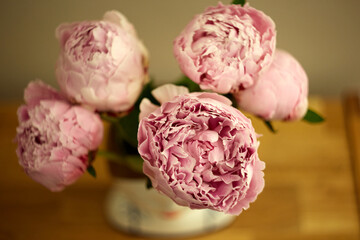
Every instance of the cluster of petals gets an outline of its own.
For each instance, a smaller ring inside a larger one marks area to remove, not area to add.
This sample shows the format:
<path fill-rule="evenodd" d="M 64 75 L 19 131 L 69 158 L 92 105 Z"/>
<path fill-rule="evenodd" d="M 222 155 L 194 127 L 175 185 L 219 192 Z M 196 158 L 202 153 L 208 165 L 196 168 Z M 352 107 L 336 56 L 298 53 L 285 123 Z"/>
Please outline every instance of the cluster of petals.
<path fill-rule="evenodd" d="M 77 180 L 82 175 L 89 165 L 89 152 L 96 151 L 100 144 L 103 136 L 103 127 L 101 119 L 95 111 L 100 112 L 106 111 L 117 112 L 127 111 L 132 108 L 148 78 L 148 56 L 146 48 L 138 38 L 134 27 L 122 14 L 116 11 L 110 11 L 105 13 L 103 20 L 67 23 L 61 24 L 56 30 L 56 35 L 60 45 L 60 52 L 56 67 L 57 80 L 60 86 L 61 93 L 40 81 L 30 82 L 24 93 L 25 105 L 19 106 L 18 113 L 19 124 L 17 128 L 16 141 L 18 145 L 17 152 L 19 162 L 29 176 L 53 191 L 60 191 Z"/>
<path fill-rule="evenodd" d="M 88 152 L 97 149 L 101 142 L 103 134 L 103 125 L 98 115 L 84 108 L 77 106 L 73 106 L 61 95 L 54 89 L 40 81 L 34 81 L 29 84 L 25 91 L 25 104 L 18 108 L 18 118 L 19 124 L 16 130 L 17 134 L 15 139 L 18 145 L 16 151 L 20 164 L 31 178 L 53 191 L 61 191 L 65 187 L 76 181 L 85 171 L 88 165 Z"/>
<path fill-rule="evenodd" d="M 195 209 L 201 209 L 205 208 L 236 215 L 240 214 L 243 209 L 247 209 L 264 187 L 263 171 L 265 164 L 259 160 L 257 150 L 259 143 L 255 132 L 250 120 L 239 111 L 231 106 L 229 99 L 215 93 L 188 93 L 187 88 L 170 85 L 165 85 L 154 90 L 153 95 L 161 103 L 160 107 L 151 103 L 148 99 L 144 99 L 140 106 L 141 113 L 138 134 L 138 151 L 144 160 L 143 171 L 151 179 L 153 187 L 174 200 L 177 204 Z"/>
<path fill-rule="evenodd" d="M 250 87 L 255 83 L 257 78 L 271 63 L 275 49 L 276 39 L 275 25 L 271 18 L 266 15 L 262 12 L 246 4 L 245 6 L 237 5 L 224 5 L 220 3 L 216 6 L 207 8 L 202 14 L 196 15 L 175 40 L 173 46 L 174 54 L 183 73 L 195 82 L 199 84 L 202 89 L 208 89 L 220 93 L 227 93 Z"/>
<path fill-rule="evenodd" d="M 61 24 L 56 30 L 56 35 L 60 44 L 60 52 L 56 67 L 56 76 L 61 89 L 71 101 L 82 104 L 100 111 L 111 111 L 116 112 L 125 111 L 131 108 L 139 96 L 143 86 L 148 81 L 148 58 L 147 50 L 139 39 L 133 26 L 122 14 L 116 11 L 110 11 L 105 13 L 103 20 L 99 21 L 87 21 Z"/>

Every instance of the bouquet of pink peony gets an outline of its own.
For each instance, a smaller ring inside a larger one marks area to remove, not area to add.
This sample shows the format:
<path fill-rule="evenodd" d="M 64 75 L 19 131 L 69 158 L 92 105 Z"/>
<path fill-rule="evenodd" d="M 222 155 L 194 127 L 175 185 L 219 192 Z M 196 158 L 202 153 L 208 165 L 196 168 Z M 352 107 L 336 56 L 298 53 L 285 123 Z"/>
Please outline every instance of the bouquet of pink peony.
<path fill-rule="evenodd" d="M 16 137 L 18 161 L 29 176 L 52 191 L 60 191 L 72 184 L 88 170 L 91 174 L 96 175 L 91 163 L 101 154 L 144 174 L 148 177 L 151 186 L 180 205 L 196 209 L 210 209 L 234 215 L 238 215 L 255 200 L 264 187 L 264 173 L 265 163 L 258 158 L 259 139 L 250 119 L 240 111 L 245 111 L 263 119 L 271 127 L 270 120 L 290 121 L 303 119 L 308 110 L 308 77 L 298 61 L 291 55 L 283 50 L 276 49 L 276 35 L 275 24 L 269 16 L 247 4 L 237 4 L 220 4 L 208 8 L 202 13 L 195 16 L 173 42 L 173 51 L 180 68 L 185 76 L 172 84 L 154 87 L 148 76 L 148 52 L 138 37 L 134 27 L 122 14 L 116 11 L 107 12 L 101 21 L 87 21 L 62 24 L 55 30 L 60 46 L 60 52 L 56 66 L 56 77 L 60 87 L 59 91 L 38 80 L 30 83 L 24 93 L 25 104 L 18 109 L 19 124 Z M 122 155 L 131 156 L 136 155 L 142 158 L 125 158 L 107 150 L 98 150 L 104 134 L 103 120 L 112 124 L 110 129 L 116 136 L 116 144 Z M 305 120 L 317 121 L 315 114 L 309 110 Z"/>

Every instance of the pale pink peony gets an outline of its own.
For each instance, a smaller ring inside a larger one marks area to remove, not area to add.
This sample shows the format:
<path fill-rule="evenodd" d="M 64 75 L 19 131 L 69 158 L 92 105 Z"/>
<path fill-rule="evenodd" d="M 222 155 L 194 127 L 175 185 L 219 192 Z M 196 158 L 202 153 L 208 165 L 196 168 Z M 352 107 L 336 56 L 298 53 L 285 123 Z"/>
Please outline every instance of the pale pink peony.
<path fill-rule="evenodd" d="M 202 89 L 209 89 L 219 93 L 227 93 L 236 91 L 239 89 L 247 88 L 254 84 L 257 78 L 271 63 L 274 51 L 275 51 L 276 37 L 275 25 L 271 18 L 266 15 L 262 12 L 251 7 L 247 4 L 243 7 L 240 5 L 224 5 L 220 3 L 216 6 L 207 8 L 204 13 L 198 15 L 192 20 L 175 40 L 173 50 L 181 69 L 190 79 L 199 84 Z"/>
<path fill-rule="evenodd" d="M 143 169 L 144 173 L 151 179 L 153 187 L 173 200 L 180 205 L 189 207 L 193 209 L 201 209 L 206 208 L 237 215 L 249 207 L 249 203 L 254 201 L 262 190 L 264 186 L 263 170 L 266 164 L 258 159 L 257 151 L 259 144 L 256 134 L 250 120 L 239 111 L 231 106 L 231 102 L 226 98 L 215 93 L 188 93 L 187 88 L 171 85 L 166 85 L 153 91 L 154 97 L 161 103 L 161 107 L 154 105 L 146 99 L 140 104 L 141 116 L 138 133 L 138 151 L 144 160 Z"/>
<path fill-rule="evenodd" d="M 88 110 L 78 106 L 72 106 L 54 89 L 46 85 L 40 81 L 31 82 L 25 90 L 25 99 L 26 105 L 22 105 L 18 110 L 18 115 L 19 125 L 17 129 L 16 141 L 18 146 L 16 151 L 20 164 L 31 178 L 53 191 L 61 191 L 65 187 L 76 181 L 84 172 L 88 165 L 88 152 L 97 148 L 101 142 L 103 134 L 103 125 L 98 115 Z"/>
<path fill-rule="evenodd" d="M 253 87 L 240 91 L 234 94 L 237 102 L 240 108 L 253 114 L 261 117 L 267 120 L 297 120 L 302 118 L 306 113 L 308 105 L 308 78 L 303 68 L 297 60 L 287 52 L 280 50 L 276 50 L 274 60 L 268 70 L 261 76 Z"/>
<path fill-rule="evenodd" d="M 61 89 L 67 96 L 72 101 L 86 105 L 101 111 L 109 111 L 118 112 L 127 110 L 131 108 L 137 99 L 144 85 L 148 79 L 147 70 L 148 65 L 147 60 L 147 52 L 142 42 L 138 39 L 134 28 L 123 15 L 115 11 L 110 11 L 105 14 L 102 21 L 87 21 L 60 25 L 56 30 L 56 36 L 60 43 L 60 53 L 56 68 L 56 76 Z"/>

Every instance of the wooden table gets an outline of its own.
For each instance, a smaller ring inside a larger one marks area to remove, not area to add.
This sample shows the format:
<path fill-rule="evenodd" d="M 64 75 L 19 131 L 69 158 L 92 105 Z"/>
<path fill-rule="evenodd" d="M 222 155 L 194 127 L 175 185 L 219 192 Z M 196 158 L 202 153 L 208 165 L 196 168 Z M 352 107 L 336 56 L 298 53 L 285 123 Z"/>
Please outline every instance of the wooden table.
<path fill-rule="evenodd" d="M 243 239 L 247 240 L 268 239 L 280 240 L 284 239 L 359 239 L 359 224 L 355 193 L 354 179 L 350 157 L 357 154 L 352 153 L 360 148 L 359 142 L 348 144 L 344 123 L 344 109 L 339 99 L 328 99 L 312 98 L 310 102 L 311 107 L 326 116 L 326 124 L 312 125 L 303 122 L 289 123 L 273 123 L 278 132 L 275 136 L 265 128 L 262 122 L 253 120 L 258 133 L 262 133 L 260 151 L 260 158 L 266 162 L 265 178 L 266 184 L 264 191 L 259 196 L 257 201 L 251 205 L 250 209 L 242 213 L 230 227 L 210 235 L 200 236 L 192 239 Z M 96 239 L 142 239 L 118 232 L 108 225 L 104 216 L 103 205 L 111 180 L 104 160 L 99 158 L 95 165 L 99 176 L 96 180 L 86 174 L 76 183 L 60 193 L 52 193 L 26 176 L 18 165 L 13 140 L 17 123 L 16 114 L 17 104 L 2 103 L 0 107 L 0 147 L 2 155 L 0 171 L 0 240 L 63 239 L 89 240 Z M 347 123 L 347 129 L 352 133 L 352 123 Z M 359 121 L 355 120 L 353 126 L 359 126 Z M 350 144 L 352 151 L 350 155 L 349 148 Z"/>

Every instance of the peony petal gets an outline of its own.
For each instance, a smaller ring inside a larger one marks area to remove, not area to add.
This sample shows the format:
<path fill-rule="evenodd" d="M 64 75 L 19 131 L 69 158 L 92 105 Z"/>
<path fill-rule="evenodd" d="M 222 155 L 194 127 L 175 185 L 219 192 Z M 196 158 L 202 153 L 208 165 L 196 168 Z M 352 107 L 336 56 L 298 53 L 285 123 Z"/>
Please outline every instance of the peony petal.
<path fill-rule="evenodd" d="M 18 121 L 20 122 L 24 122 L 28 120 L 30 119 L 28 118 L 30 118 L 28 113 L 28 109 L 26 105 L 23 105 L 19 107 L 17 111 Z"/>
<path fill-rule="evenodd" d="M 272 63 L 268 69 L 260 77 L 252 87 L 234 93 L 234 96 L 239 106 L 246 111 L 267 120 L 298 120 L 302 118 L 306 112 L 307 108 L 308 82 L 307 76 L 304 70 L 294 57 L 282 50 L 277 49 Z"/>
<path fill-rule="evenodd" d="M 25 102 L 29 105 L 37 105 L 42 100 L 60 100 L 65 101 L 65 98 L 56 90 L 50 86 L 37 79 L 37 80 L 30 82 L 26 88 L 24 92 L 24 98 Z"/>
<path fill-rule="evenodd" d="M 199 134 L 196 135 L 193 139 L 199 140 L 202 141 L 208 141 L 212 143 L 213 143 L 217 142 L 219 138 L 219 134 L 217 132 L 210 130 L 206 130 L 208 131 L 204 131 Z"/>
<path fill-rule="evenodd" d="M 55 32 L 55 36 L 58 40 L 60 44 L 60 47 L 63 48 L 66 42 L 70 36 L 73 32 L 74 27 L 78 25 L 78 23 L 63 23 L 56 28 Z"/>
<path fill-rule="evenodd" d="M 186 87 L 182 86 L 178 86 L 171 84 L 165 84 L 157 88 L 152 91 L 152 95 L 154 96 L 156 100 L 158 100 L 161 104 L 171 100 L 175 97 L 178 96 L 184 95 L 189 93 L 189 91 Z"/>
<path fill-rule="evenodd" d="M 157 109 L 160 107 L 152 103 L 151 102 L 149 99 L 145 98 L 141 101 L 139 108 L 140 108 L 139 120 L 143 119 L 143 118 L 148 116 Z"/>
<path fill-rule="evenodd" d="M 113 23 L 117 25 L 123 29 L 127 32 L 131 33 L 132 35 L 136 37 L 136 32 L 133 26 L 124 15 L 119 12 L 115 10 L 113 10 L 105 13 L 103 17 L 103 20 L 106 21 Z"/>
<path fill-rule="evenodd" d="M 224 104 L 228 105 L 232 105 L 232 102 L 227 97 L 214 93 L 202 92 L 204 93 L 190 93 L 193 94 L 195 96 L 199 97 L 197 98 L 202 98 L 207 99 L 205 98 L 216 100 L 218 102 L 224 103 Z"/>

